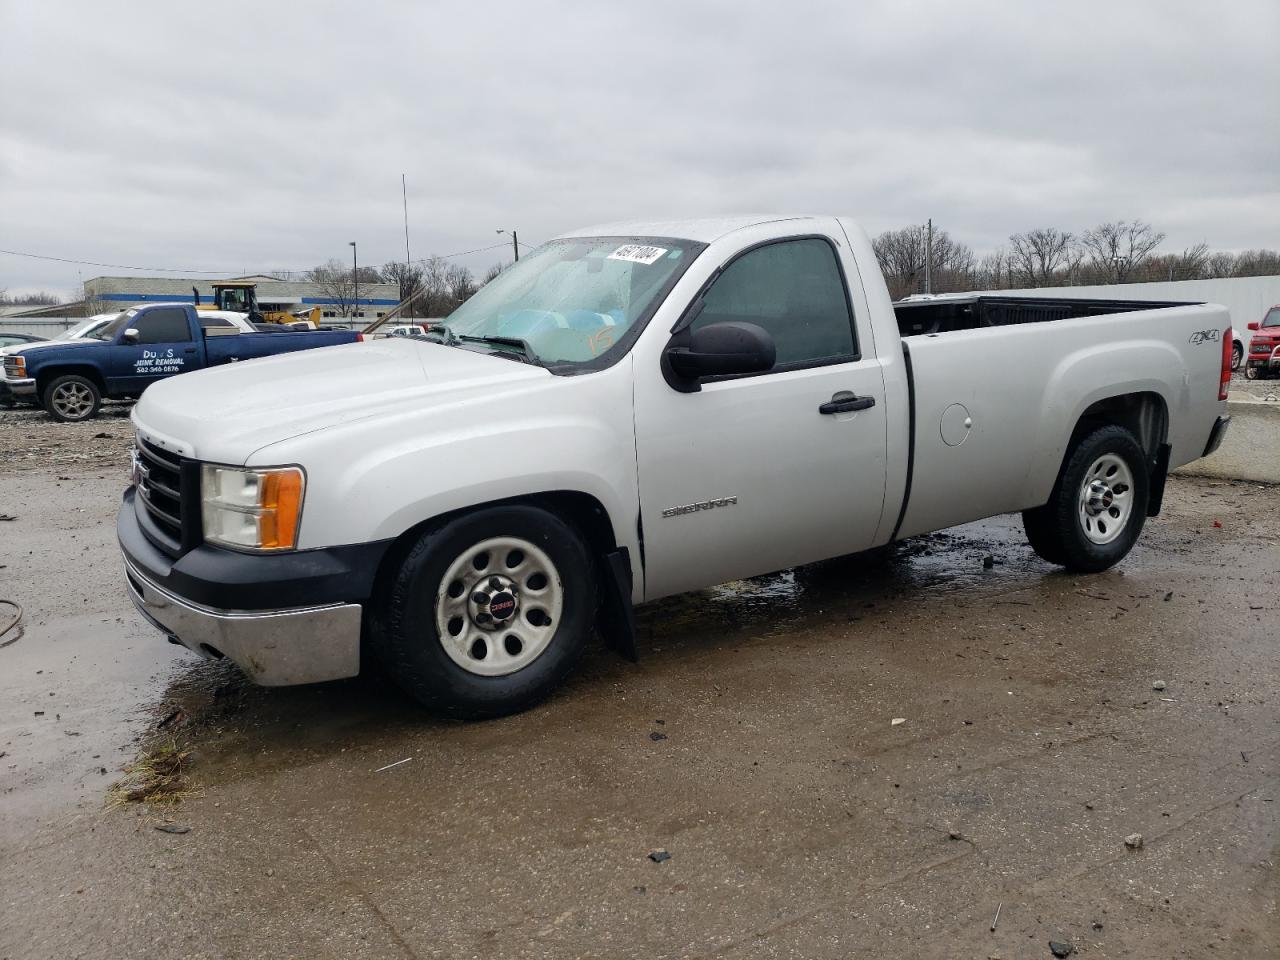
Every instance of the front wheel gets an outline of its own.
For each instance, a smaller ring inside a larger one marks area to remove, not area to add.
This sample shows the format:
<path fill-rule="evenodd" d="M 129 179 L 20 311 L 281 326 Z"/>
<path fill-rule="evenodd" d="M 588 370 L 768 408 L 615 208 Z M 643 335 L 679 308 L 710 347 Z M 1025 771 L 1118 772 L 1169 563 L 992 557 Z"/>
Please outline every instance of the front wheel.
<path fill-rule="evenodd" d="M 560 518 L 540 508 L 515 505 L 483 510 L 454 519 L 421 535 L 394 572 L 376 612 L 371 638 L 374 653 L 401 687 L 435 714 L 456 719 L 479 719 L 517 712 L 540 702 L 568 675 L 581 652 L 594 624 L 596 593 L 594 569 L 580 535 Z"/>
<path fill-rule="evenodd" d="M 1145 521 L 1149 491 L 1149 478 L 1144 451 L 1132 433 L 1121 426 L 1102 426 L 1081 439 L 1069 454 L 1047 505 L 1023 513 L 1024 527 L 1032 548 L 1044 559 L 1077 572 L 1097 572 L 1107 569 L 1122 559 L 1134 545 Z"/>
<path fill-rule="evenodd" d="M 64 375 L 53 380 L 43 392 L 43 406 L 47 413 L 56 420 L 63 422 L 79 422 L 91 419 L 98 414 L 101 404 L 101 393 L 94 382 L 82 376 L 74 375 Z"/>

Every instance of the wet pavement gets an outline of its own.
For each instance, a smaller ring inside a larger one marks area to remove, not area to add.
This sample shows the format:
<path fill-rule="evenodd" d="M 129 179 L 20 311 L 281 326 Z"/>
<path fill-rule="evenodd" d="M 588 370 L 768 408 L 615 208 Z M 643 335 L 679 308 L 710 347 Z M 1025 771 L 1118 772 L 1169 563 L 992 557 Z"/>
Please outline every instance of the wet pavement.
<path fill-rule="evenodd" d="M 1016 518 L 998 518 L 904 544 L 887 554 L 843 560 L 680 597 L 639 610 L 641 663 L 632 666 L 599 649 L 548 704 L 520 716 L 470 726 L 431 721 L 377 676 L 290 690 L 251 688 L 226 666 L 196 660 L 138 620 L 123 593 L 113 539 L 128 424 L 119 418 L 68 429 L 0 411 L 0 515 L 0 595 L 26 607 L 25 635 L 0 650 L 0 958 L 87 957 L 1048 957 L 1050 939 L 1097 957 L 1275 957 L 1280 950 L 1279 881 L 1280 489 L 1178 477 L 1131 557 L 1116 570 L 1089 578 L 1061 574 L 1029 553 Z M 192 748 L 191 795 L 173 807 L 137 804 L 105 809 L 108 788 L 144 744 L 159 738 Z"/>

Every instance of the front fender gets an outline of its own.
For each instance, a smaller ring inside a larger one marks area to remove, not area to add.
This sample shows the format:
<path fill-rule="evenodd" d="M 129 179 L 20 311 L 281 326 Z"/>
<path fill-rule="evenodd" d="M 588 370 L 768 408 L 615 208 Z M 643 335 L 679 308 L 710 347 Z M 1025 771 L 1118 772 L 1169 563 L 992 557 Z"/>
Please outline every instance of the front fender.
<path fill-rule="evenodd" d="M 269 446 L 253 454 L 253 463 L 301 463 L 308 474 L 299 544 L 304 549 L 394 538 L 422 522 L 444 514 L 493 501 L 555 491 L 590 494 L 607 511 L 617 544 L 639 557 L 636 523 L 638 500 L 629 361 L 591 375 L 527 381 L 494 397 L 479 397 L 334 426 Z"/>

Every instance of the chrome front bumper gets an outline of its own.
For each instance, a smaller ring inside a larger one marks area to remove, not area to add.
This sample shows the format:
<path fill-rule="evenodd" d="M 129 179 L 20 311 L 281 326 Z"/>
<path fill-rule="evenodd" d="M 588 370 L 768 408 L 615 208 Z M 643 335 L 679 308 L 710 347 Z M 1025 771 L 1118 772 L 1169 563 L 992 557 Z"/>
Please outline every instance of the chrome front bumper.
<path fill-rule="evenodd" d="M 10 379 L 6 377 L 0 377 L 0 381 L 13 395 L 20 396 L 29 396 L 36 394 L 36 380 L 33 378 L 28 378 Z"/>
<path fill-rule="evenodd" d="M 237 611 L 212 609 L 181 599 L 156 585 L 125 560 L 129 595 L 136 607 L 148 621 L 182 645 L 205 658 L 224 656 L 237 664 L 253 682 L 268 686 L 302 684 L 355 676 L 359 671 L 361 605 L 347 603 L 269 611 Z"/>

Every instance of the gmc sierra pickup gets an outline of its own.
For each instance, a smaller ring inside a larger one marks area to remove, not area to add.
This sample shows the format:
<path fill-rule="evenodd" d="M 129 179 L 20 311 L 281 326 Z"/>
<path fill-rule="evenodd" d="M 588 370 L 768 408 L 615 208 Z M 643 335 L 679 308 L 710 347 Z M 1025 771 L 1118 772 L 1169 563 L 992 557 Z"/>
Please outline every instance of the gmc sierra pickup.
<path fill-rule="evenodd" d="M 1223 307 L 985 297 L 892 305 L 868 239 L 851 221 L 833 216 L 632 223 L 575 232 L 549 242 L 486 285 L 425 338 L 393 338 L 197 373 L 155 385 L 135 407 L 136 470 L 117 519 L 130 595 L 156 627 L 202 656 L 228 656 L 259 684 L 292 684 L 354 675 L 367 651 L 430 710 L 453 717 L 489 717 L 535 704 L 565 677 L 593 630 L 632 657 L 632 604 L 855 552 L 995 514 L 1021 510 L 1030 544 L 1046 560 L 1078 572 L 1100 571 L 1123 559 L 1160 503 L 1167 470 L 1211 452 L 1222 440 L 1233 335 Z"/>
<path fill-rule="evenodd" d="M 34 344 L 26 348 L 4 351 L 2 386 L 15 397 L 38 401 L 54 419 L 74 423 L 97 416 L 103 397 L 122 399 L 135 397 L 161 379 L 215 365 L 360 340 L 362 335 L 347 331 L 296 332 L 284 338 L 260 333 L 235 313 L 199 313 L 189 304 L 165 303 L 130 308 L 80 340 Z"/>

